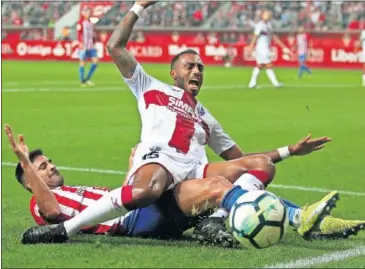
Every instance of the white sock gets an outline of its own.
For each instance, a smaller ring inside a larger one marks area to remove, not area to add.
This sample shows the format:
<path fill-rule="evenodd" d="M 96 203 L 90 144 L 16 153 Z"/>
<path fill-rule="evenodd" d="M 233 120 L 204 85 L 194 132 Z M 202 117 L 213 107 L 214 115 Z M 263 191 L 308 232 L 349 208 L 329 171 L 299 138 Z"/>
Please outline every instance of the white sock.
<path fill-rule="evenodd" d="M 365 85 L 365 74 L 363 74 L 362 76 L 363 82 L 364 87 Z"/>
<path fill-rule="evenodd" d="M 257 67 L 256 66 L 253 70 L 251 78 L 249 85 L 249 87 L 252 87 L 256 85 L 257 83 L 257 79 L 260 72 L 260 69 Z"/>
<path fill-rule="evenodd" d="M 113 190 L 98 200 L 93 204 L 89 206 L 78 215 L 64 223 L 64 226 L 68 235 L 71 236 L 78 232 L 81 228 L 93 226 L 113 219 L 124 215 L 128 211 L 122 204 L 121 197 L 121 193 L 122 187 Z"/>
<path fill-rule="evenodd" d="M 228 217 L 229 213 L 226 209 L 222 208 L 218 208 L 213 214 L 208 217 L 219 217 L 225 219 Z"/>
<path fill-rule="evenodd" d="M 256 177 L 253 175 L 249 173 L 245 173 L 239 177 L 234 183 L 234 185 L 237 185 L 241 187 L 242 189 L 247 190 L 264 190 L 265 188 L 264 184 Z"/>
<path fill-rule="evenodd" d="M 246 190 L 261 190 L 266 189 L 264 185 L 258 178 L 253 175 L 249 173 L 246 173 L 242 175 L 235 181 L 234 185 L 237 185 Z M 213 214 L 208 217 L 221 217 L 225 219 L 229 216 L 229 212 L 223 208 L 218 208 Z"/>
<path fill-rule="evenodd" d="M 290 225 L 296 228 L 299 228 L 301 223 L 301 209 L 299 208 L 295 210 L 294 218 L 289 222 Z"/>
<path fill-rule="evenodd" d="M 273 70 L 271 69 L 266 69 L 266 72 L 268 77 L 274 86 L 277 86 L 279 83 L 277 79 Z"/>

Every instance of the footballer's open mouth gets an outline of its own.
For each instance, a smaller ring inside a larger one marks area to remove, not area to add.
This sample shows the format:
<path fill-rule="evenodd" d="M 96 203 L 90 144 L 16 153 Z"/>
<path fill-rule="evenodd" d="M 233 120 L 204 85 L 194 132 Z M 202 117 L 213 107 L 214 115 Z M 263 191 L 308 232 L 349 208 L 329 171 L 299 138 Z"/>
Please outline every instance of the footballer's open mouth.
<path fill-rule="evenodd" d="M 198 90 L 200 88 L 201 82 L 200 80 L 196 79 L 191 79 L 189 82 L 189 86 L 191 90 Z"/>

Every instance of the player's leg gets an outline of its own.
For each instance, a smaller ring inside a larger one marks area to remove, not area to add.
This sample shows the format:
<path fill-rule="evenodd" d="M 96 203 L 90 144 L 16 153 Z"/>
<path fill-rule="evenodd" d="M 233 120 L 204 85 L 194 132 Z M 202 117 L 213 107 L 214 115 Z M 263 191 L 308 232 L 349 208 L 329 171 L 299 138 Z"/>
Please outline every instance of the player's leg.
<path fill-rule="evenodd" d="M 263 67 L 262 63 L 263 59 L 262 60 L 263 56 L 260 53 L 256 51 L 256 65 L 253 70 L 252 73 L 248 88 L 253 88 L 257 87 L 257 79 L 259 75 L 261 70 Z"/>
<path fill-rule="evenodd" d="M 270 59 L 267 59 L 269 60 L 265 63 L 266 73 L 269 79 L 274 86 L 274 87 L 278 88 L 283 86 L 283 84 L 278 81 L 275 74 L 273 70 L 273 65 Z"/>
<path fill-rule="evenodd" d="M 94 84 L 95 83 L 91 82 L 91 79 L 98 65 L 98 61 L 99 61 L 97 57 L 97 53 L 96 49 L 92 49 L 91 51 L 90 49 L 90 57 L 92 62 L 87 76 L 85 80 L 86 82 L 89 86 L 93 86 Z"/>
<path fill-rule="evenodd" d="M 362 78 L 363 82 L 363 86 L 365 86 L 365 52 L 363 52 L 363 62 L 364 60 L 363 67 L 363 73 Z"/>
<path fill-rule="evenodd" d="M 129 211 L 150 205 L 157 200 L 160 195 L 173 183 L 173 179 L 170 173 L 165 170 L 161 165 L 154 163 L 149 163 L 140 167 L 133 175 L 134 179 L 133 183 L 113 190 L 94 203 L 92 207 L 88 207 L 75 217 L 58 225 L 52 225 L 40 227 L 35 227 L 30 229 L 23 234 L 23 243 L 42 243 L 63 242 L 67 241 L 70 236 L 74 235 L 83 227 L 88 227 L 122 216 Z"/>
<path fill-rule="evenodd" d="M 85 72 L 86 54 L 86 50 L 80 50 L 79 53 L 79 77 L 81 86 L 86 86 L 85 81 Z"/>
<path fill-rule="evenodd" d="M 311 72 L 309 68 L 307 67 L 306 62 L 306 55 L 304 54 L 300 55 L 299 56 L 299 68 L 298 77 L 301 78 L 303 74 L 304 71 L 308 73 L 309 74 L 311 74 Z"/>

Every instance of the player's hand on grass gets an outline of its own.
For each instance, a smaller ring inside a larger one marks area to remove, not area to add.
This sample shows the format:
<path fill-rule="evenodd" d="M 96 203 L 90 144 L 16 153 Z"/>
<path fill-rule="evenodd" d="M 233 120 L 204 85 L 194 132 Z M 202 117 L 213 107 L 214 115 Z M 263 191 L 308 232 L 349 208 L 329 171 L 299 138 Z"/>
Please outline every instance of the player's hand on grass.
<path fill-rule="evenodd" d="M 309 135 L 301 140 L 297 143 L 288 147 L 291 155 L 294 156 L 299 156 L 306 155 L 314 151 L 320 150 L 325 146 L 323 145 L 329 142 L 333 140 L 327 136 L 314 139 L 311 139 L 311 134 L 309 134 Z"/>
<path fill-rule="evenodd" d="M 18 136 L 18 142 L 19 140 L 18 144 L 15 139 L 11 128 L 10 125 L 6 124 L 5 123 L 5 127 L 4 127 L 6 135 L 7 135 L 9 143 L 13 151 L 14 152 L 23 168 L 27 165 L 31 163 L 29 157 L 29 150 L 26 144 L 25 143 L 24 136 L 20 134 Z"/>
<path fill-rule="evenodd" d="M 135 3 L 140 5 L 144 7 L 144 9 L 145 9 L 150 6 L 158 2 L 159 1 L 136 1 Z"/>

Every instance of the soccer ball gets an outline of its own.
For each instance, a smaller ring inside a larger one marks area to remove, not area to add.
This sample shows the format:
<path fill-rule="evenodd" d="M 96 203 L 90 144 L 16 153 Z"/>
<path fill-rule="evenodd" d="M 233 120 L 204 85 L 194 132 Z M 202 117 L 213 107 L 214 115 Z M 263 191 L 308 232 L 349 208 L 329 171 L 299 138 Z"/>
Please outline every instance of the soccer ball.
<path fill-rule="evenodd" d="M 261 249 L 269 247 L 274 245 L 281 241 L 288 227 L 289 220 L 288 220 L 286 207 L 278 197 L 272 193 L 260 190 L 254 190 L 244 194 L 238 199 L 230 211 L 229 220 L 229 226 L 235 238 L 243 245 L 247 247 L 253 247 Z"/>

